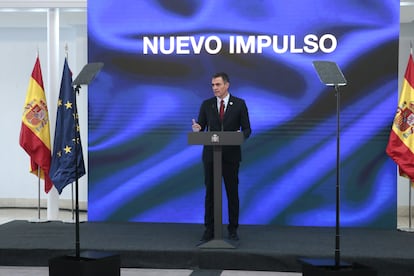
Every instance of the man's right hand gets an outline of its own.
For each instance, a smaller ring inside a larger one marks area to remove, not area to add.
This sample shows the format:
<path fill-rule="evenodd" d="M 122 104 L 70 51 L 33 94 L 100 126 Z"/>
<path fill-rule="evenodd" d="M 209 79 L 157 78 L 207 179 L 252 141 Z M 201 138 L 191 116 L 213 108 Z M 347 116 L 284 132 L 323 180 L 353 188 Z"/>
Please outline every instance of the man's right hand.
<path fill-rule="evenodd" d="M 193 132 L 199 132 L 201 130 L 201 126 L 194 120 L 196 119 L 192 119 L 192 128 Z"/>

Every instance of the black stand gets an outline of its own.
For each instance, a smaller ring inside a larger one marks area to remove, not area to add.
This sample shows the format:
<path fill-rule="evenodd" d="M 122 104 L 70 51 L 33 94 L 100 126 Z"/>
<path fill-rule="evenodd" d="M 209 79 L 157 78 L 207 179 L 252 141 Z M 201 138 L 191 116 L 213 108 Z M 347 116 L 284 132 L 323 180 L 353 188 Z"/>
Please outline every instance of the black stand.
<path fill-rule="evenodd" d="M 75 156 L 75 185 L 76 189 L 75 204 L 75 216 L 76 220 L 75 225 L 76 229 L 75 252 L 74 256 L 71 255 L 53 258 L 49 260 L 49 276 L 84 275 L 95 275 L 116 276 L 120 275 L 120 256 L 105 252 L 87 251 L 80 253 L 80 238 L 79 203 L 79 195 L 78 172 L 78 168 L 77 164 L 78 158 L 78 151 L 77 147 L 79 142 L 78 131 L 74 129 L 75 140 L 74 144 Z M 73 103 L 73 109 L 77 110 L 76 96 L 79 92 L 81 85 L 87 85 L 92 81 L 103 66 L 103 63 L 91 63 L 84 66 L 77 78 L 73 81 L 72 85 L 75 86 L 74 91 L 75 95 Z"/>
<path fill-rule="evenodd" d="M 194 145 L 208 145 L 213 146 L 213 150 L 214 190 L 214 239 L 198 245 L 199 248 L 220 249 L 231 249 L 237 247 L 237 243 L 227 240 L 223 240 L 222 213 L 222 145 L 241 145 L 244 140 L 243 132 L 193 132 L 188 134 L 188 143 Z"/>
<path fill-rule="evenodd" d="M 83 251 L 79 256 L 75 256 L 69 255 L 56 257 L 49 260 L 49 275 L 52 276 L 75 276 L 73 275 L 82 276 L 96 275 L 103 276 L 120 276 L 120 259 L 119 255 L 115 255 L 111 253 L 94 251 Z"/>
<path fill-rule="evenodd" d="M 337 124 L 336 137 L 337 141 L 336 154 L 336 217 L 335 252 L 335 260 L 325 259 L 313 259 L 305 258 L 299 259 L 303 264 L 303 275 L 307 276 L 326 275 L 349 275 L 355 276 L 357 275 L 372 276 L 376 275 L 376 271 L 364 266 L 354 263 L 353 264 L 341 261 L 340 256 L 340 94 L 339 87 L 347 85 L 347 81 L 339 68 L 335 62 L 325 61 L 314 61 L 313 64 L 322 83 L 323 83 L 327 86 L 333 86 L 335 89 L 337 99 L 336 104 Z"/>

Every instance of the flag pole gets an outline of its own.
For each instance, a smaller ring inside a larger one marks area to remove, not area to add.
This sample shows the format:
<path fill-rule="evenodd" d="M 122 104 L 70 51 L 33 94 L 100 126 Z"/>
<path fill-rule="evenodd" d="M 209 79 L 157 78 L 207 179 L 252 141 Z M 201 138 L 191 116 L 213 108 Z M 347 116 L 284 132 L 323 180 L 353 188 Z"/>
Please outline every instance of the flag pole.
<path fill-rule="evenodd" d="M 75 221 L 75 216 L 74 218 L 75 213 L 74 204 L 74 195 L 73 190 L 74 192 L 73 181 L 71 184 L 71 208 L 72 218 L 72 222 Z M 65 46 L 65 52 L 67 60 L 68 60 L 68 45 L 66 41 Z M 77 171 L 77 149 L 75 149 L 75 167 Z M 76 141 L 75 142 L 75 146 L 76 148 L 77 139 L 76 135 L 75 137 Z M 77 172 L 75 176 L 77 180 L 78 177 Z M 75 93 L 75 102 L 77 96 L 75 91 Z M 76 113 L 77 111 L 77 107 L 75 103 L 76 109 Z M 75 128 L 76 126 L 76 120 L 75 122 Z M 77 223 L 79 222 L 78 220 Z"/>
<path fill-rule="evenodd" d="M 40 175 L 40 166 L 38 166 L 38 171 L 37 169 L 38 175 L 38 220 L 40 221 L 41 216 L 40 205 L 40 178 L 41 180 Z"/>
<path fill-rule="evenodd" d="M 412 188 L 412 184 L 413 184 L 411 180 L 409 180 L 409 228 L 411 229 L 412 224 L 411 223 L 412 216 L 411 212 L 411 208 L 412 204 L 411 201 L 412 195 L 411 197 Z"/>
<path fill-rule="evenodd" d="M 74 221 L 75 220 L 74 215 L 75 211 L 74 206 L 74 196 L 73 181 L 71 184 L 71 205 L 72 221 Z"/>
<path fill-rule="evenodd" d="M 42 220 L 41 217 L 41 201 L 40 196 L 41 198 L 41 191 L 40 193 L 41 187 L 41 170 L 40 166 L 38 166 L 37 171 L 38 189 L 38 200 L 37 207 L 38 215 L 37 219 L 32 219 L 28 221 L 33 223 L 40 222 L 47 222 L 47 220 Z"/>
<path fill-rule="evenodd" d="M 76 257 L 80 259 L 80 230 L 79 223 L 80 225 L 79 216 L 79 194 L 78 189 L 79 191 L 78 176 L 78 168 L 77 164 L 78 156 L 78 142 L 80 138 L 76 129 L 78 121 L 76 120 L 78 115 L 79 114 L 75 114 L 75 127 L 74 131 L 75 135 L 75 140 L 74 144 L 75 150 L 75 190 L 76 188 L 75 195 L 75 210 L 76 208 L 75 217 L 75 226 L 76 224 L 75 231 L 76 229 L 75 237 Z M 80 86 L 79 85 L 75 87 L 74 92 L 75 93 L 74 98 L 73 104 L 75 112 L 77 113 L 77 96 L 79 93 Z"/>
<path fill-rule="evenodd" d="M 72 223 L 75 222 L 74 213 L 74 203 L 73 186 L 73 181 L 71 184 L 71 220 L 68 222 Z M 65 53 L 65 57 L 68 63 L 68 45 L 66 41 L 65 43 L 65 48 L 64 46 Z M 77 166 L 77 161 L 75 161 L 75 166 Z M 77 158 L 74 159 L 77 160 Z M 75 96 L 76 98 L 76 93 Z M 77 110 L 76 108 L 75 110 Z"/>
<path fill-rule="evenodd" d="M 79 187 L 78 180 L 79 176 L 78 165 L 78 148 L 81 144 L 78 144 L 80 140 L 80 136 L 77 130 L 77 126 L 79 122 L 78 120 L 77 97 L 80 89 L 80 85 L 77 85 L 73 90 L 74 95 L 73 100 L 73 106 L 75 113 L 75 122 L 73 132 L 74 130 L 74 140 L 75 138 L 74 144 L 75 156 L 74 160 L 75 172 L 75 254 L 76 258 L 80 259 L 80 229 L 79 208 Z M 72 189 L 72 219 L 73 217 L 73 182 L 71 183 Z M 68 60 L 68 46 L 66 42 L 65 47 L 67 62 Z"/>
<path fill-rule="evenodd" d="M 69 223 L 75 223 L 75 215 L 74 198 L 74 183 L 72 183 L 74 182 L 70 183 L 71 189 L 71 207 L 70 212 L 71 210 L 71 219 L 70 219 L 64 222 Z"/>
<path fill-rule="evenodd" d="M 75 220 L 75 216 L 74 218 L 75 213 L 74 204 L 74 186 L 72 181 L 71 186 L 71 221 L 74 222 Z M 67 60 L 68 63 L 68 45 L 66 41 L 65 43 L 65 56 Z M 77 150 L 75 147 L 75 168 L 77 168 Z M 77 139 L 76 135 L 75 138 L 75 146 L 76 148 Z M 75 102 L 75 109 L 77 113 L 77 109 L 76 102 Z M 78 176 L 76 172 L 75 175 L 75 176 L 77 180 Z M 76 93 L 75 91 L 75 101 L 76 101 Z M 75 122 L 75 127 L 76 129 L 76 120 Z M 75 129 L 75 135 L 77 133 Z"/>
<path fill-rule="evenodd" d="M 409 178 L 408 182 L 409 194 L 408 214 L 408 227 L 402 227 L 398 228 L 398 230 L 406 232 L 414 232 L 414 230 L 412 227 L 412 210 L 411 212 L 412 205 L 411 201 L 412 199 L 412 187 L 413 183 Z"/>

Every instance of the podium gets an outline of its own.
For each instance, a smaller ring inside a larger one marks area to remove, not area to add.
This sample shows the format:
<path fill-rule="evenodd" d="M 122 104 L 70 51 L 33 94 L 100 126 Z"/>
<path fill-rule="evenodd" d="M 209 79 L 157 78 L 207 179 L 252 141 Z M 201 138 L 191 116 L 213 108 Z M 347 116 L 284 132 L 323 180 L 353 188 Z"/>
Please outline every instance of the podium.
<path fill-rule="evenodd" d="M 222 212 L 222 146 L 237 145 L 241 145 L 244 141 L 244 136 L 243 132 L 223 131 L 211 131 L 207 132 L 192 132 L 188 134 L 188 144 L 193 145 L 213 146 L 213 160 L 214 182 L 213 186 L 214 192 L 213 196 L 214 198 L 214 238 L 207 242 L 203 243 L 198 246 L 199 248 L 226 249 L 237 248 L 236 244 L 230 241 L 223 239 Z"/>

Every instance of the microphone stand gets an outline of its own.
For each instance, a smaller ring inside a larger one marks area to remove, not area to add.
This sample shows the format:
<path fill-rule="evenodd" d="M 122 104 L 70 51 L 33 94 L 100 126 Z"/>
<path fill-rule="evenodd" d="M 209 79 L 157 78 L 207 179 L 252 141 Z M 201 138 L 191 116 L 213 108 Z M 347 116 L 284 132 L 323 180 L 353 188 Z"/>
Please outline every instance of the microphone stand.
<path fill-rule="evenodd" d="M 340 95 L 339 86 L 335 85 L 336 96 L 337 100 L 336 102 L 337 116 L 337 128 L 336 133 L 337 137 L 336 154 L 336 227 L 335 250 L 335 268 L 336 270 L 340 268 Z"/>
<path fill-rule="evenodd" d="M 78 135 L 77 126 L 79 122 L 78 115 L 78 114 L 75 114 L 75 120 L 74 133 L 75 141 L 74 145 L 75 149 L 75 200 L 75 240 L 76 254 L 76 258 L 80 259 L 80 231 L 79 210 L 79 194 L 78 173 L 79 175 L 78 168 L 78 145 L 80 138 Z M 73 105 L 74 105 L 74 110 L 78 113 L 77 104 L 77 95 L 79 95 L 79 92 L 81 87 L 78 83 L 74 89 L 74 93 L 75 93 Z"/>
<path fill-rule="evenodd" d="M 318 259 L 300 258 L 303 263 L 302 269 L 303 276 L 336 275 L 358 276 L 362 275 L 367 276 L 372 276 L 377 275 L 375 270 L 359 264 L 343 262 L 340 259 L 340 95 L 339 86 L 343 86 L 347 84 L 347 82 L 341 71 L 335 62 L 327 61 L 313 61 L 314 66 L 322 83 L 328 86 L 334 86 L 336 97 L 336 119 L 337 123 L 336 136 L 337 143 L 336 148 L 336 220 L 335 251 L 335 257 L 333 262 L 329 259 Z"/>

